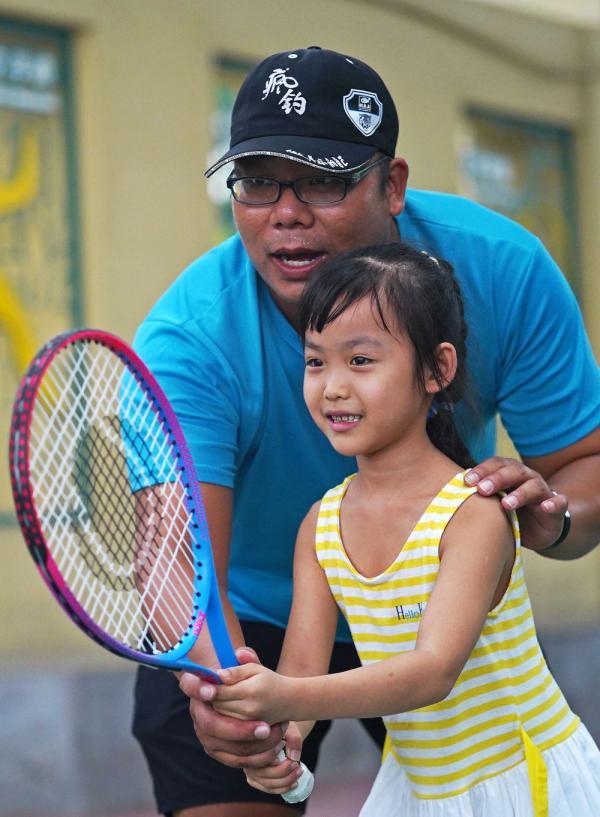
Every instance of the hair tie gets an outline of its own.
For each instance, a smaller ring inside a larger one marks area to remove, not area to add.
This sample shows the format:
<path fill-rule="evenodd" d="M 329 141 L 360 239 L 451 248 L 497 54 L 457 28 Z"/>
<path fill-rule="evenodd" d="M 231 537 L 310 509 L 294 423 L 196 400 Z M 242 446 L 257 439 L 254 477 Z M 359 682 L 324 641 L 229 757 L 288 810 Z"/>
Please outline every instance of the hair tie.
<path fill-rule="evenodd" d="M 430 255 L 427 251 L 423 250 L 419 253 L 425 256 L 431 261 L 439 267 L 441 267 L 439 260 L 434 256 Z"/>
<path fill-rule="evenodd" d="M 454 404 L 450 402 L 446 401 L 437 401 L 434 399 L 431 404 L 428 411 L 427 420 L 431 419 L 436 416 L 442 411 L 445 411 L 451 414 L 455 413 L 454 412 Z"/>

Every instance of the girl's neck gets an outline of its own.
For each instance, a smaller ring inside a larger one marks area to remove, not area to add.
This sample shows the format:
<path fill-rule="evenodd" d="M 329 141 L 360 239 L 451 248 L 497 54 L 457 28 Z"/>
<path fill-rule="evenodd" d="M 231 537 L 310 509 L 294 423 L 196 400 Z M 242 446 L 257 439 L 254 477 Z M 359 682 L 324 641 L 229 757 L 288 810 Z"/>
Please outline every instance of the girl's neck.
<path fill-rule="evenodd" d="M 395 493 L 400 489 L 404 491 L 410 485 L 417 487 L 423 477 L 427 483 L 430 477 L 437 483 L 436 474 L 450 478 L 460 468 L 430 442 L 426 434 L 424 439 L 407 442 L 397 450 L 380 452 L 367 456 L 357 457 L 358 474 L 355 480 L 362 493 Z"/>

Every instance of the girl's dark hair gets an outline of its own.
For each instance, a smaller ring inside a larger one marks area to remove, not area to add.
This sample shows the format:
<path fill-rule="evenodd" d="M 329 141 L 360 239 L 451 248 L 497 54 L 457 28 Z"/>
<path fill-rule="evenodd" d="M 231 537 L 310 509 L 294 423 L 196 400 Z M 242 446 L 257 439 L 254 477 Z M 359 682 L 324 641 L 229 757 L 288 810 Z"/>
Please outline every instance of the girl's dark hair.
<path fill-rule="evenodd" d="M 469 399 L 468 377 L 466 367 L 466 338 L 467 334 L 462 296 L 450 264 L 404 244 L 396 242 L 347 252 L 323 263 L 311 278 L 304 291 L 300 304 L 300 329 L 303 337 L 308 330 L 319 332 L 354 304 L 366 297 L 370 298 L 386 331 L 392 332 L 384 314 L 393 315 L 398 328 L 404 331 L 414 346 L 416 377 L 424 389 L 426 372 L 431 372 L 441 388 L 434 398 L 427 424 L 427 434 L 436 447 L 463 467 L 470 467 L 475 464 L 455 427 L 453 412 L 456 402 Z M 441 342 L 450 342 L 457 351 L 457 371 L 451 383 L 446 386 L 434 352 Z"/>

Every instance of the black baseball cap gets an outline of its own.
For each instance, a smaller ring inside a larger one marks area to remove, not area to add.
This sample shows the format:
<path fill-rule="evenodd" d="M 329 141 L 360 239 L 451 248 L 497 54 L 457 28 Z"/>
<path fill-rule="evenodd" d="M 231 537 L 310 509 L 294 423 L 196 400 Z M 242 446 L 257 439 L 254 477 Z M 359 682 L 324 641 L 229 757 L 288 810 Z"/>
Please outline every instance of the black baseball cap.
<path fill-rule="evenodd" d="M 316 46 L 303 49 L 280 52 L 267 58 L 251 71 L 239 91 L 232 113 L 230 149 L 205 172 L 209 177 L 224 164 L 245 156 L 266 155 L 289 159 L 329 172 L 352 172 L 366 164 L 378 150 L 389 157 L 394 157 L 398 131 L 398 118 L 394 103 L 381 77 L 370 67 L 358 59 Z"/>

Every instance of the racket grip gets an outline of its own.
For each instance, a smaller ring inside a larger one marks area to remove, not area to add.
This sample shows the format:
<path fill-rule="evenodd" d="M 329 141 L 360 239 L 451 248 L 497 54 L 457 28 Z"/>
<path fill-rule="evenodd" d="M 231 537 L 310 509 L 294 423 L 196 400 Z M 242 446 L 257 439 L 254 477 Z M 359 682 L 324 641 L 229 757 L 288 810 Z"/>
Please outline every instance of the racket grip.
<path fill-rule="evenodd" d="M 289 803 L 296 803 L 301 802 L 308 798 L 312 791 L 314 786 L 314 776 L 310 770 L 303 763 L 299 763 L 302 769 L 302 775 L 297 779 L 295 787 L 282 795 L 283 799 Z M 287 757 L 283 748 L 278 755 L 278 760 L 286 760 Z"/>

